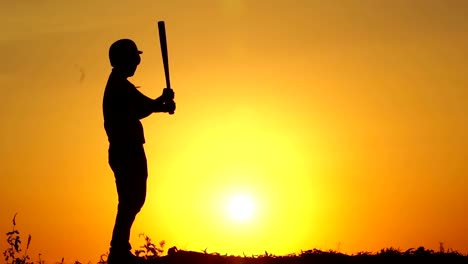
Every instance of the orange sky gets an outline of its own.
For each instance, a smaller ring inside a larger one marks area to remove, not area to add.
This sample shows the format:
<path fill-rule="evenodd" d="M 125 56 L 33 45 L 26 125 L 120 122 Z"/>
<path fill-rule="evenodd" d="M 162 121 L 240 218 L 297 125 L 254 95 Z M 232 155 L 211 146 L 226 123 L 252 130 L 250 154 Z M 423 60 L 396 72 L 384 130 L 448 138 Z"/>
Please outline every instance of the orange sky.
<path fill-rule="evenodd" d="M 332 249 L 347 253 L 374 251 L 390 246 L 404 249 L 420 246 L 437 249 L 440 243 L 464 253 L 468 253 L 468 162 L 468 74 L 468 19 L 468 2 L 452 0 L 279 1 L 213 0 L 187 1 L 93 1 L 3 1 L 0 5 L 0 47 L 2 60 L 0 66 L 0 118 L 2 125 L 0 132 L 0 187 L 0 225 L 2 234 L 9 230 L 12 216 L 18 211 L 17 221 L 22 235 L 32 234 L 32 260 L 40 253 L 47 261 L 97 261 L 100 254 L 107 251 L 117 204 L 113 175 L 107 163 L 107 144 L 101 109 L 103 91 L 110 69 L 107 57 L 108 45 L 120 38 L 132 38 L 144 52 L 139 69 L 131 80 L 149 97 L 159 96 L 165 84 L 156 25 L 157 20 L 166 20 L 172 80 L 178 107 L 175 116 L 155 115 L 144 120 L 149 173 L 147 200 L 132 229 L 132 243 L 136 247 L 142 244 L 137 234 L 145 232 L 156 241 L 165 239 L 168 247 L 234 254 L 259 254 L 266 250 L 280 255 L 313 248 Z M 254 213 L 249 221 L 237 222 L 225 211 L 230 198 L 239 194 L 250 196 L 255 203 Z"/>

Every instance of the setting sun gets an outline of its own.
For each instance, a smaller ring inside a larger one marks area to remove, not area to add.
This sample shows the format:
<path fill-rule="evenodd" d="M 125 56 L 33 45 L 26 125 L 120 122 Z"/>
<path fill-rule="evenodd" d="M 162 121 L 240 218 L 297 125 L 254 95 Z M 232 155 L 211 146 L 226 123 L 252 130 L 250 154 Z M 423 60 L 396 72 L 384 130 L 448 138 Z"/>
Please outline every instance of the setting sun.
<path fill-rule="evenodd" d="M 231 198 L 229 202 L 228 209 L 229 216 L 233 219 L 240 222 L 246 221 L 252 218 L 254 212 L 255 206 L 254 201 L 249 196 L 245 195 L 236 195 Z"/>

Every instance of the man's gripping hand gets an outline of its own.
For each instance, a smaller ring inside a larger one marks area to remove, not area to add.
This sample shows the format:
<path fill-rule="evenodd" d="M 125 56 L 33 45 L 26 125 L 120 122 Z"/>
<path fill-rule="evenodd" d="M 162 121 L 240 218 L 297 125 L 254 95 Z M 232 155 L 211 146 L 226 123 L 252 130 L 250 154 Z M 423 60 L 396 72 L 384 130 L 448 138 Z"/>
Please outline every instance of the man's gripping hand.
<path fill-rule="evenodd" d="M 172 100 L 168 101 L 167 100 L 164 104 L 164 112 L 170 113 L 174 113 L 176 109 L 176 103 Z"/>
<path fill-rule="evenodd" d="M 170 88 L 164 88 L 161 97 L 164 101 L 164 102 L 168 102 L 174 100 L 175 95 L 174 91 Z"/>
<path fill-rule="evenodd" d="M 174 97 L 175 95 L 173 90 L 169 88 L 164 88 L 161 96 L 154 100 L 153 107 L 153 112 L 157 112 L 170 113 L 170 114 L 174 113 L 176 106 L 175 107 Z"/>

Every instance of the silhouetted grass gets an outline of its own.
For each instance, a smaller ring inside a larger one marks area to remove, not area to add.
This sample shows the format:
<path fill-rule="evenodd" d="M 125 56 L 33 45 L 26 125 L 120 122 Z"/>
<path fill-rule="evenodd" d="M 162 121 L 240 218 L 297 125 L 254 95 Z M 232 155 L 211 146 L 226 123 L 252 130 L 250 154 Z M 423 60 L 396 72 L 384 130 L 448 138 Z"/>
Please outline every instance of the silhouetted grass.
<path fill-rule="evenodd" d="M 376 253 L 366 252 L 361 252 L 351 255 L 344 254 L 333 250 L 325 251 L 317 249 L 308 250 L 284 256 L 279 256 L 266 252 L 261 255 L 245 256 L 222 255 L 218 253 L 198 252 L 178 250 L 176 247 L 169 248 L 167 255 L 163 256 L 165 243 L 164 241 L 159 242 L 158 246 L 154 244 L 148 236 L 141 234 L 145 242 L 139 249 L 135 250 L 135 254 L 143 259 L 140 264 L 369 264 L 382 263 L 386 264 L 395 263 L 403 264 L 412 263 L 434 263 L 453 264 L 463 263 L 468 264 L 468 255 L 464 255 L 454 250 L 444 250 L 442 244 L 439 252 L 421 247 L 416 248 L 411 248 L 405 251 L 393 248 L 385 248 Z M 7 239 L 8 247 L 3 253 L 6 264 L 46 264 L 38 255 L 38 261 L 32 261 L 27 252 L 31 242 L 31 235 L 29 235 L 24 252 L 21 246 L 21 240 L 20 233 L 16 228 L 16 213 L 13 219 L 13 224 L 12 231 L 6 233 Z M 97 264 L 107 264 L 107 254 L 103 254 Z M 57 264 L 65 264 L 63 259 Z M 73 264 L 81 264 L 78 260 Z"/>

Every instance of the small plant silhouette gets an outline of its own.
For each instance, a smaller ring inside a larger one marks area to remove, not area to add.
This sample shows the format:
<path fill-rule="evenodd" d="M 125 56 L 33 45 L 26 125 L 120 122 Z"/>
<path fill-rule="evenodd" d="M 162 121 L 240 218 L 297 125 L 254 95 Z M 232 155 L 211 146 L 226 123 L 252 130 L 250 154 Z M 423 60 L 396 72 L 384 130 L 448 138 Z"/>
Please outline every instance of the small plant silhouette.
<path fill-rule="evenodd" d="M 159 242 L 159 247 L 157 247 L 153 242 L 152 244 L 151 238 L 146 235 L 142 233 L 142 234 L 139 235 L 139 237 L 143 237 L 145 241 L 144 245 L 140 247 L 142 249 L 139 249 L 135 250 L 135 255 L 139 257 L 143 257 L 145 259 L 153 259 L 161 256 L 164 251 L 165 241 L 163 240 Z"/>
<path fill-rule="evenodd" d="M 5 260 L 7 264 L 33 264 L 33 263 L 27 253 L 31 240 L 31 235 L 28 236 L 28 238 L 25 250 L 21 257 L 22 248 L 21 250 L 21 243 L 20 232 L 16 228 L 16 218 L 17 214 L 15 214 L 12 221 L 13 225 L 12 227 L 12 231 L 6 233 L 7 238 L 7 242 L 9 246 L 3 253 Z"/>

